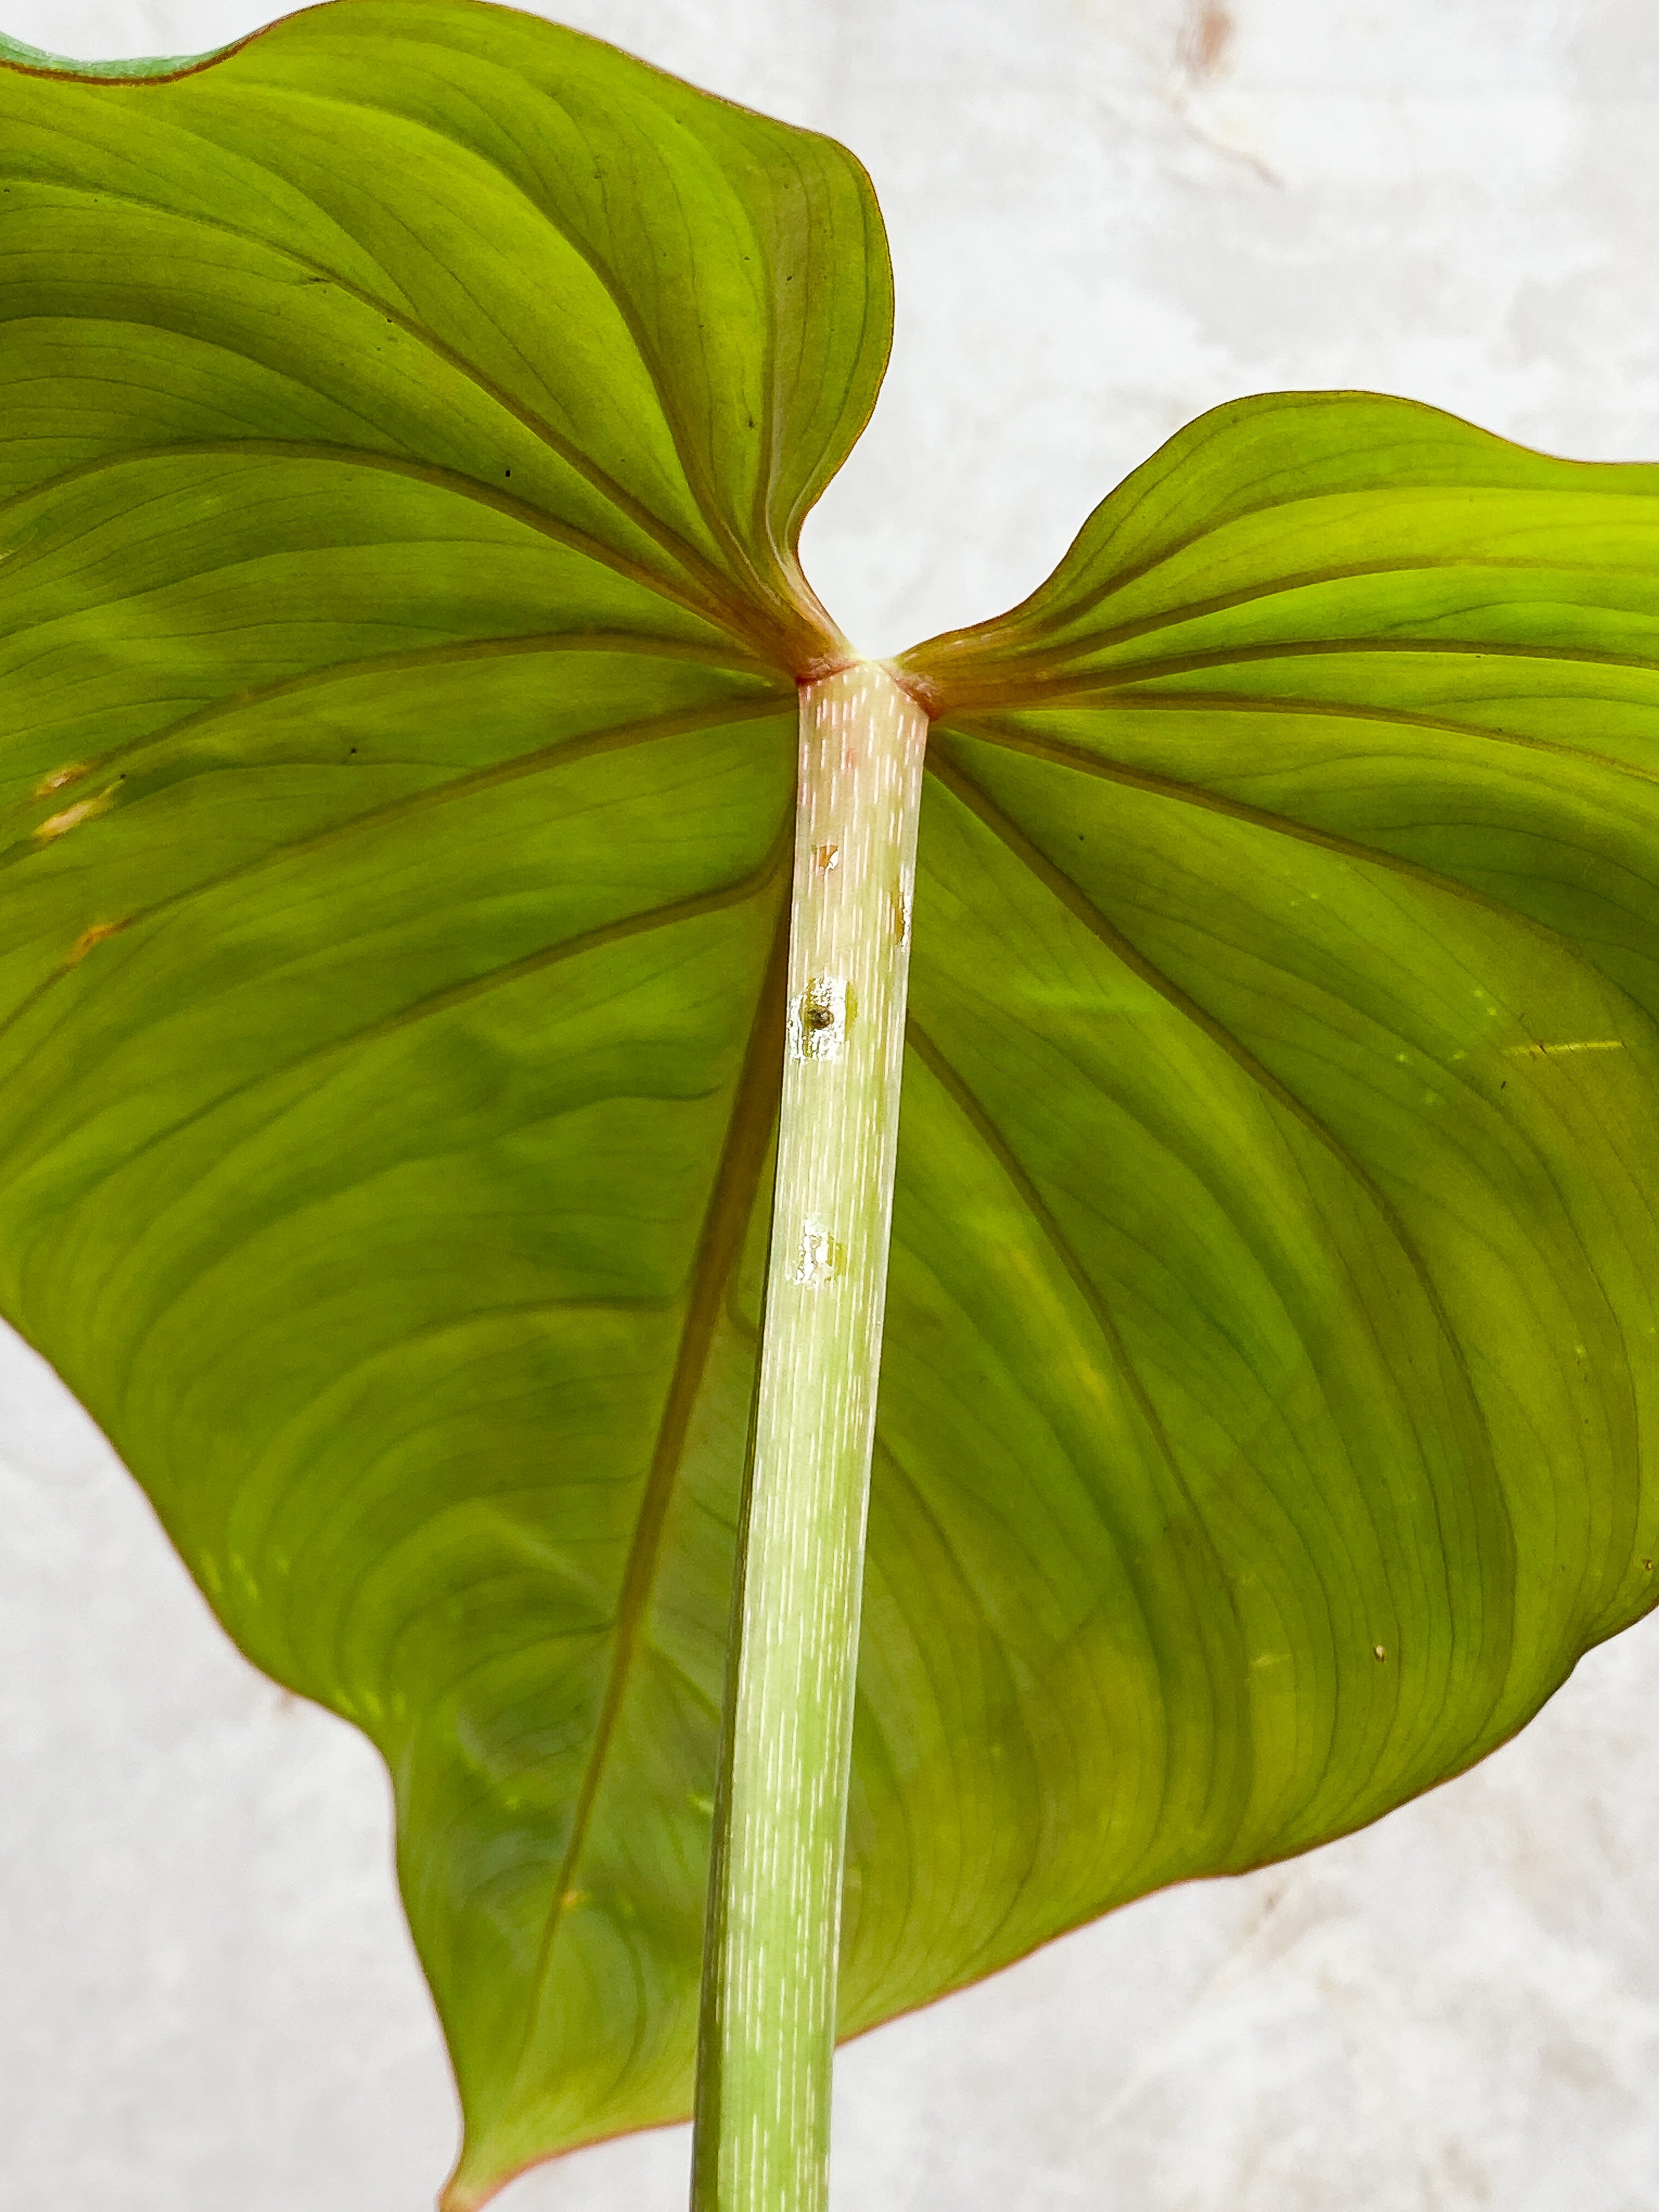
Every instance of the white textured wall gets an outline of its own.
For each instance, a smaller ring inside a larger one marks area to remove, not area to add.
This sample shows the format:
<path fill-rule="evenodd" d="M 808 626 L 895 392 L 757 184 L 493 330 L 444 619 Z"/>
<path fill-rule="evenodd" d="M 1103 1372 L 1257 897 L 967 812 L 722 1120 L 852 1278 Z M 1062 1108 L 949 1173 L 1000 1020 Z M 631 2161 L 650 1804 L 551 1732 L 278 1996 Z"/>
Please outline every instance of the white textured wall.
<path fill-rule="evenodd" d="M 1659 455 L 1659 9 L 1646 0 L 1232 0 L 1231 12 L 1174 0 L 572 0 L 562 14 L 715 89 L 842 137 L 872 170 L 891 228 L 900 300 L 896 362 L 874 426 L 806 538 L 814 581 L 857 641 L 878 653 L 1005 605 L 1035 583 L 1109 484 L 1202 406 L 1250 389 L 1347 382 L 1418 395 L 1542 447 L 1586 456 Z M 1658 1627 L 1595 1653 L 1528 1735 L 1474 1774 L 1369 1832 L 1285 1869 L 1153 1899 L 846 2054 L 838 2117 L 837 2203 L 925 2212 L 1651 2212 L 1659 2197 Z M 376 1763 L 349 1730 L 255 1678 L 223 1641 L 109 1452 L 21 1347 L 0 1342 L 0 2203 L 92 2212 L 417 2212 L 447 2162 L 454 2127 L 445 2065 L 396 1909 Z M 258 3 L 0 0 L 0 27 L 35 44 L 88 55 L 201 50 L 264 20 Z M 515 2185 L 501 2212 L 666 2212 L 682 2203 L 687 2139 L 679 2130 L 592 2152 Z"/>

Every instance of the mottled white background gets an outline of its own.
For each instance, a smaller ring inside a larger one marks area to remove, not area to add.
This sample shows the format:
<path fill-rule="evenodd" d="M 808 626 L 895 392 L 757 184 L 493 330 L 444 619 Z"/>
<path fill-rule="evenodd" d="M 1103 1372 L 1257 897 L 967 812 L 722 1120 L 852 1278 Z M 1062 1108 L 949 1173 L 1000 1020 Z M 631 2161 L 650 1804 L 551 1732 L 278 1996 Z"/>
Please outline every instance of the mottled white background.
<path fill-rule="evenodd" d="M 1351 383 L 1419 396 L 1539 446 L 1582 456 L 1659 456 L 1659 7 L 1633 0 L 566 0 L 562 14 L 716 90 L 843 138 L 872 170 L 891 228 L 900 301 L 894 368 L 870 434 L 806 532 L 808 567 L 844 627 L 873 653 L 998 610 L 1038 581 L 1099 495 L 1193 413 L 1242 391 Z M 1479 1771 L 1361 1836 L 1284 1869 L 1152 1899 L 845 2054 L 837 2117 L 836 2204 L 936 2212 L 1651 2212 L 1659 2200 L 1659 1627 L 1596 1652 L 1529 1733 Z M 449 2162 L 455 2126 L 447 2070 L 391 1883 L 383 1778 L 352 1732 L 254 1676 L 223 1639 L 106 1446 L 21 1346 L 0 1345 L 0 2204 L 59 2212 L 420 2212 Z M 201 51 L 266 19 L 260 1 L 0 0 L 0 28 L 40 46 L 87 55 Z M 688 2142 L 673 2130 L 586 2154 L 509 2189 L 501 2212 L 678 2212 Z"/>

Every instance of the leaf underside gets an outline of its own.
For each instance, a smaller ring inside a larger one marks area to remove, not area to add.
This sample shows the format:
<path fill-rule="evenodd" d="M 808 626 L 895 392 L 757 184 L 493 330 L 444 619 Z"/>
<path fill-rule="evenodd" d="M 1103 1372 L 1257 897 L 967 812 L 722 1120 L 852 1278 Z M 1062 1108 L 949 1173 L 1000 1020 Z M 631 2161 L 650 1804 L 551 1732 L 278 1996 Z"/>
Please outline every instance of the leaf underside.
<path fill-rule="evenodd" d="M 343 0 L 174 79 L 103 83 L 0 69 L 0 1301 L 106 1427 L 233 1636 L 263 1668 L 362 1726 L 393 1774 L 405 1901 L 453 2053 L 468 2124 L 457 2208 L 538 2156 L 686 2109 L 737 1494 L 754 1367 L 778 1069 L 797 679 L 847 656 L 795 564 L 798 526 L 868 414 L 890 327 L 886 253 L 867 180 L 839 147 L 712 100 L 584 38 L 466 0 Z M 1466 1766 L 1524 1722 L 1584 1651 L 1651 1603 L 1659 1112 L 1659 471 L 1548 461 L 1403 401 L 1305 393 L 1239 402 L 1193 424 L 1110 498 L 1033 600 L 900 665 L 934 709 L 860 1677 L 841 2007 L 848 2033 L 961 1984 L 1133 1894 L 1308 1848 Z"/>

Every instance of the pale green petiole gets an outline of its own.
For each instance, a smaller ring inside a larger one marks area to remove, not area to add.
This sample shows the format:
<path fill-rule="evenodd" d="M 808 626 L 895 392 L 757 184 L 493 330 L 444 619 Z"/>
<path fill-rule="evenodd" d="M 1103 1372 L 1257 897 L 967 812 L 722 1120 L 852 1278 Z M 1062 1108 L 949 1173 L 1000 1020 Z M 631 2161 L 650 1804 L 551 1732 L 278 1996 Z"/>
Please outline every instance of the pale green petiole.
<path fill-rule="evenodd" d="M 885 1288 L 902 1055 L 914 861 L 927 718 L 879 665 L 863 662 L 803 689 L 785 1065 L 763 1360 L 734 1613 L 736 1630 L 706 1942 L 692 2198 L 695 2212 L 821 2212 L 825 2203 L 842 1880 L 866 1510 Z"/>

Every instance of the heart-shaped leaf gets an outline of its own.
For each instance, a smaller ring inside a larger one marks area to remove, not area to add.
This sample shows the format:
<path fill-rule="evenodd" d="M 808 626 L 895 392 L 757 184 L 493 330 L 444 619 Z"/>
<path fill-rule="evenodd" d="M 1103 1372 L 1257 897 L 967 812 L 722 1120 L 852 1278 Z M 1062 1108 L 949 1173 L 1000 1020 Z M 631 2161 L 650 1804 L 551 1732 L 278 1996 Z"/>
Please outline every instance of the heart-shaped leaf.
<path fill-rule="evenodd" d="M 4 1028 L 0 1038 L 0 1301 L 116 1441 L 232 1633 L 259 1665 L 366 1727 L 395 1775 L 404 1895 L 454 2055 L 469 2121 L 468 2189 L 553 2146 L 679 2111 L 687 2095 L 729 1567 L 752 1355 L 754 1256 L 741 1268 L 777 1096 L 798 674 L 840 653 L 793 561 L 799 520 L 868 414 L 889 339 L 886 248 L 866 179 L 841 149 L 714 101 L 591 41 L 492 7 L 362 0 L 294 18 L 177 81 L 89 85 L 0 70 L 0 305 Z"/>
<path fill-rule="evenodd" d="M 1194 422 L 1102 506 L 1049 583 L 1008 617 L 919 649 L 904 664 L 935 705 L 912 993 L 918 1075 L 907 1090 L 884 1418 L 894 1468 L 942 1463 L 982 1514 L 960 1595 L 992 1631 L 1014 1737 L 1038 1773 L 1023 1820 L 1004 1799 L 991 1832 L 1041 1872 L 1006 1891 L 1011 1924 L 1039 1898 L 1043 1933 L 1152 1884 L 1297 1850 L 1354 1826 L 1480 1756 L 1525 1721 L 1583 1652 L 1651 1605 L 1659 1502 L 1641 1472 L 1659 1407 L 1659 471 L 1543 459 L 1420 406 L 1363 395 L 1292 394 L 1236 403 Z M 977 1334 L 929 1378 L 914 1356 L 931 1315 Z"/>
<path fill-rule="evenodd" d="M 361 1723 L 394 1774 L 405 1899 L 454 2055 L 468 2124 L 457 2208 L 538 2155 L 686 2109 L 738 1495 L 753 1376 L 780 1046 L 796 684 L 847 656 L 796 567 L 795 532 L 868 413 L 888 342 L 888 264 L 868 183 L 841 149 L 711 100 L 584 39 L 470 0 L 353 0 L 295 17 L 181 77 L 100 84 L 0 69 L 1 631 L 0 1304 L 108 1430 L 241 1647 L 285 1682 Z M 1242 403 L 1196 423 L 1109 500 L 1036 599 L 902 665 L 937 711 L 919 866 L 905 1101 L 866 1600 L 841 2002 L 848 2032 L 927 1999 L 1146 1888 L 1305 1849 L 1460 1769 L 1522 1723 L 1587 1648 L 1651 1602 L 1655 1506 L 1639 1476 L 1655 1384 L 1656 473 L 1544 461 L 1404 402 L 1307 395 Z"/>

